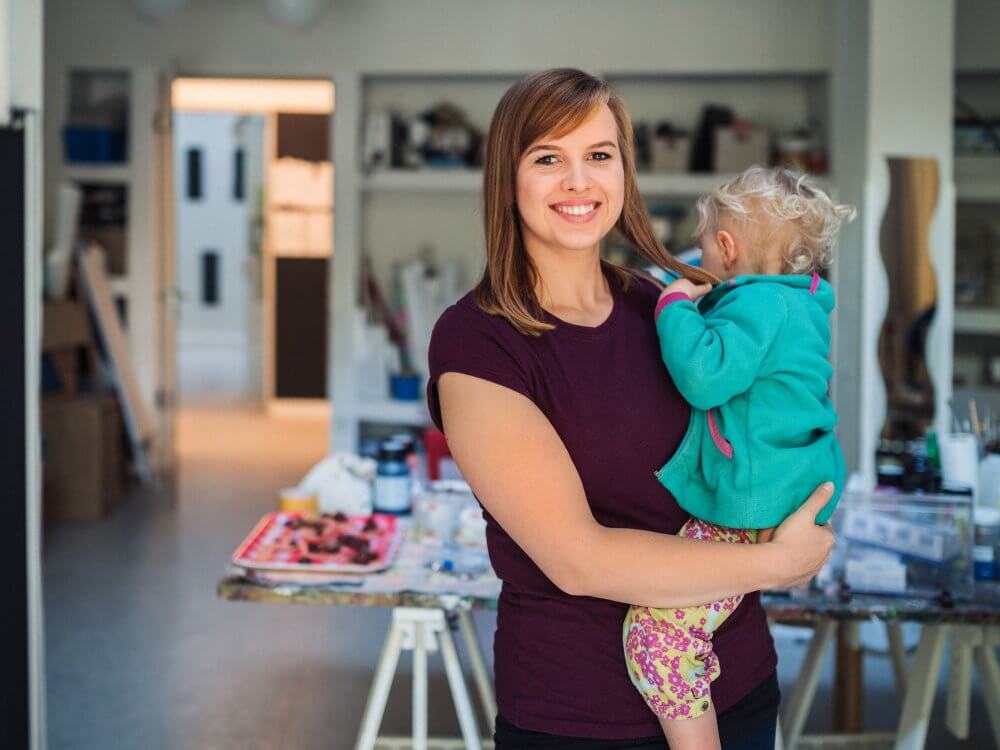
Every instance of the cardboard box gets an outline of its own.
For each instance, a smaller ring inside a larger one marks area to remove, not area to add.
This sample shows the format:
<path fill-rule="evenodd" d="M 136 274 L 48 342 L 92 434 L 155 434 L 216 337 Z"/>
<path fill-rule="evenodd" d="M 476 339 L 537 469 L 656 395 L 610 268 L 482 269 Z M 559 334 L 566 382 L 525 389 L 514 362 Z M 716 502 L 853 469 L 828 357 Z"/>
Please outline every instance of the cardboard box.
<path fill-rule="evenodd" d="M 714 130 L 715 142 L 714 169 L 716 173 L 737 173 L 755 165 L 768 166 L 770 151 L 770 134 L 766 129 L 757 127 L 719 127 Z"/>
<path fill-rule="evenodd" d="M 85 307 L 75 299 L 45 302 L 43 309 L 43 331 L 42 348 L 43 352 L 49 352 L 82 346 L 89 346 L 91 342 L 90 327 Z"/>
<path fill-rule="evenodd" d="M 69 396 L 78 393 L 80 377 L 80 349 L 85 350 L 93 370 L 93 355 L 94 349 L 87 312 L 81 303 L 75 300 L 64 300 L 45 302 L 43 312 L 43 325 L 42 352 L 48 357 L 60 383 L 62 392 Z"/>
<path fill-rule="evenodd" d="M 71 397 L 58 396 L 42 398 L 43 466 L 43 505 L 45 521 L 49 523 L 66 523 L 95 521 L 106 517 L 121 501 L 123 496 L 122 467 L 122 427 L 117 402 L 112 395 L 84 395 Z"/>

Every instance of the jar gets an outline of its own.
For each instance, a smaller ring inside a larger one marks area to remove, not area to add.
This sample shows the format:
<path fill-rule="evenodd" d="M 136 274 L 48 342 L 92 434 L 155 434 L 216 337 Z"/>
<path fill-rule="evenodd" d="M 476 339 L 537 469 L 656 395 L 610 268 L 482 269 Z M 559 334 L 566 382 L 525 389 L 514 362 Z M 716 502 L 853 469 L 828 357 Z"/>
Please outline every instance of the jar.
<path fill-rule="evenodd" d="M 377 461 L 373 500 L 375 512 L 397 514 L 397 515 L 410 513 L 411 501 L 411 476 L 407 458 L 407 448 L 395 441 L 386 441 L 380 448 Z"/>
<path fill-rule="evenodd" d="M 974 514 L 975 534 L 973 552 L 973 572 L 975 580 L 984 581 L 994 581 L 998 579 L 997 551 L 1000 546 L 1000 510 L 989 507 L 975 507 Z"/>

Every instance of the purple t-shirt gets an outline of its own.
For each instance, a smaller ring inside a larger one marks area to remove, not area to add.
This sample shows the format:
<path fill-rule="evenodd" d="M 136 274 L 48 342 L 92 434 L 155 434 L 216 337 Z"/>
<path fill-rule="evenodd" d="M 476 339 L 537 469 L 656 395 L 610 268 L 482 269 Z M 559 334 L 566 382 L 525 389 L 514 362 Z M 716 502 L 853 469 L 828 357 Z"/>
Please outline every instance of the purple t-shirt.
<path fill-rule="evenodd" d="M 441 374 L 451 371 L 478 377 L 507 387 L 529 398 L 548 418 L 563 441 L 579 473 L 594 517 L 603 525 L 675 534 L 688 517 L 653 475 L 679 446 L 689 420 L 689 407 L 674 386 L 661 359 L 652 315 L 659 291 L 648 279 L 635 279 L 627 292 L 608 274 L 615 304 L 609 317 L 595 328 L 570 324 L 546 313 L 546 320 L 558 327 L 537 337 L 523 336 L 504 318 L 483 313 L 475 305 L 471 293 L 446 310 L 436 323 L 430 344 L 428 402 L 435 425 L 442 427 L 436 384 Z M 659 735 L 662 730 L 629 679 L 623 655 L 622 626 L 628 605 L 601 599 L 571 596 L 558 589 L 488 513 L 484 511 L 490 559 L 502 583 L 493 656 L 498 711 L 518 728 L 554 734 L 607 739 L 629 739 Z M 758 594 L 751 594 L 717 632 L 713 640 L 723 670 L 711 689 L 717 711 L 723 712 L 773 673 L 777 658 Z"/>

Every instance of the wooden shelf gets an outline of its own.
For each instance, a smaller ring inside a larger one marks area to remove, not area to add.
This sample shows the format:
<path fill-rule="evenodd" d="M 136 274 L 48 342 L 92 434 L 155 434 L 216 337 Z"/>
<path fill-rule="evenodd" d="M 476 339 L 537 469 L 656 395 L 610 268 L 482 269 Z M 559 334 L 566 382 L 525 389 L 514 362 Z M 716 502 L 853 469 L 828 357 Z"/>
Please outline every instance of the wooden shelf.
<path fill-rule="evenodd" d="M 431 425 L 431 420 L 426 404 L 423 400 L 415 401 L 400 401 L 389 399 L 377 401 L 360 400 L 357 404 L 355 414 L 359 421 L 422 427 Z"/>
<path fill-rule="evenodd" d="M 128 183 L 131 178 L 131 171 L 128 164 L 86 164 L 64 163 L 62 170 L 63 177 L 76 182 L 91 183 Z"/>
<path fill-rule="evenodd" d="M 954 316 L 954 330 L 956 334 L 993 335 L 1000 335 L 1000 309 L 992 308 L 956 308 Z"/>

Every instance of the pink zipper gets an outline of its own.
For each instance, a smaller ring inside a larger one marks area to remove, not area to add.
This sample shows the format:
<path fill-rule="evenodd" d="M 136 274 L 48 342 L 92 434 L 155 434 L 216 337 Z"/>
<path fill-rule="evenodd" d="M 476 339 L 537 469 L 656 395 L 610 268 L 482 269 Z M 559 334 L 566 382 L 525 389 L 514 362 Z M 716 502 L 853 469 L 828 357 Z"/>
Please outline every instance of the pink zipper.
<path fill-rule="evenodd" d="M 707 415 L 709 430 L 714 443 L 717 448 L 727 459 L 732 460 L 733 456 L 733 449 L 730 442 L 725 438 L 718 428 L 715 420 L 713 410 L 708 410 Z"/>

